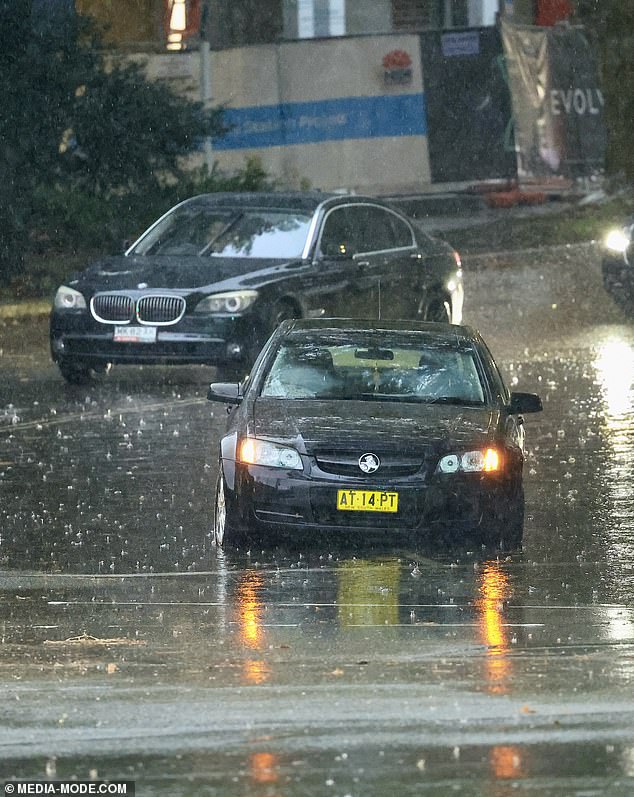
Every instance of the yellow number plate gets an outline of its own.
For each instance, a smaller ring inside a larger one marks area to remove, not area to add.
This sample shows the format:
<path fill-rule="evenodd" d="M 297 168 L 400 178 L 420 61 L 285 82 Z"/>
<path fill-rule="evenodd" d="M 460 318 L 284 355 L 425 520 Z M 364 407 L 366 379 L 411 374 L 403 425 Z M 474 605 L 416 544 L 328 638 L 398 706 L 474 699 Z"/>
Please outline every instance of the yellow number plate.
<path fill-rule="evenodd" d="M 347 511 L 398 512 L 398 493 L 394 492 L 376 491 L 348 490 L 338 490 L 337 497 L 337 509 Z"/>

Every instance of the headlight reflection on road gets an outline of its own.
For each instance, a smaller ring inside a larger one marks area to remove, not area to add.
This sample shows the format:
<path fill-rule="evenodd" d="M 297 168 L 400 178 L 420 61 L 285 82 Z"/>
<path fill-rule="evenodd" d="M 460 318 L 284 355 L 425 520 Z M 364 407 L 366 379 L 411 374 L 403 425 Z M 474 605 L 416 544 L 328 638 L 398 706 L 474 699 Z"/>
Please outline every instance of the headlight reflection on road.
<path fill-rule="evenodd" d="M 277 754 L 266 752 L 252 753 L 249 757 L 249 771 L 252 782 L 256 784 L 271 784 L 279 782 L 279 758 Z"/>
<path fill-rule="evenodd" d="M 487 647 L 485 672 L 487 689 L 491 694 L 506 694 L 509 690 L 509 683 L 512 673 L 512 662 L 509 656 L 509 642 L 504 613 L 504 604 L 511 592 L 508 575 L 498 562 L 492 561 L 486 563 L 479 576 L 479 590 L 480 596 L 476 602 L 476 607 L 480 615 L 480 638 Z M 491 748 L 489 755 L 489 764 L 492 777 L 497 781 L 507 781 L 526 777 L 526 751 L 516 745 L 496 745 Z M 508 791 L 498 791 L 494 786 L 491 795 L 506 795 Z"/>
<path fill-rule="evenodd" d="M 606 547 L 606 562 L 605 583 L 612 586 L 610 599 L 623 600 L 625 596 L 622 592 L 625 573 L 624 564 L 632 560 L 632 510 L 633 506 L 632 485 L 634 477 L 634 348 L 627 341 L 613 336 L 599 347 L 594 364 L 598 383 L 602 391 L 604 407 L 601 429 L 607 460 L 603 470 L 602 486 L 606 504 L 610 510 L 610 522 L 604 525 L 603 536 Z M 608 621 L 611 638 L 621 641 L 632 631 L 619 622 Z"/>
<path fill-rule="evenodd" d="M 510 593 L 508 576 L 498 563 L 492 561 L 486 563 L 479 576 L 479 597 L 476 602 L 476 607 L 479 613 L 480 638 L 487 647 L 486 672 L 487 690 L 493 693 L 507 693 L 512 664 L 508 656 L 509 644 L 503 611 L 504 603 Z"/>
<path fill-rule="evenodd" d="M 632 387 L 634 383 L 634 352 L 628 342 L 613 337 L 600 346 L 594 365 L 596 370 L 599 383 L 603 391 L 606 408 L 606 415 L 609 427 L 616 426 L 614 420 L 632 412 L 633 406 Z"/>
<path fill-rule="evenodd" d="M 526 776 L 523 765 L 522 751 L 518 746 L 502 745 L 498 745 L 491 748 L 489 760 L 492 773 L 497 780 L 510 780 L 518 778 L 522 778 Z"/>
<path fill-rule="evenodd" d="M 239 616 L 240 641 L 247 647 L 257 649 L 261 647 L 263 639 L 262 617 L 263 607 L 259 594 L 263 584 L 261 574 L 246 570 L 240 582 L 237 593 Z"/>
<path fill-rule="evenodd" d="M 263 604 L 260 598 L 260 593 L 263 587 L 262 575 L 253 571 L 246 571 L 243 575 L 237 590 L 239 636 L 241 643 L 249 650 L 259 650 L 263 647 L 264 637 L 262 618 Z M 243 679 L 250 684 L 262 684 L 270 678 L 270 668 L 264 660 L 248 657 L 243 663 Z"/>

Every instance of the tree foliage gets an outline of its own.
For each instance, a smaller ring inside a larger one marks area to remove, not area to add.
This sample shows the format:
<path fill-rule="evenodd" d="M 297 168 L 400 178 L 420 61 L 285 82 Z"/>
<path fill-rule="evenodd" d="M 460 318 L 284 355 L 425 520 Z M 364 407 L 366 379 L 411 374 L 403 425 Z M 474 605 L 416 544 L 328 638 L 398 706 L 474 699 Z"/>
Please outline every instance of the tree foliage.
<path fill-rule="evenodd" d="M 151 191 L 181 175 L 182 158 L 196 150 L 203 136 L 222 134 L 221 109 L 205 111 L 201 105 L 176 95 L 166 85 L 146 80 L 140 66 L 108 61 L 98 32 L 88 20 L 70 13 L 49 22 L 41 17 L 44 5 L 33 0 L 0 0 L 0 31 L 3 43 L 0 52 L 0 219 L 2 234 L 0 246 L 0 270 L 9 275 L 18 272 L 37 226 L 40 204 L 35 199 L 42 188 L 85 191 L 98 196 Z"/>

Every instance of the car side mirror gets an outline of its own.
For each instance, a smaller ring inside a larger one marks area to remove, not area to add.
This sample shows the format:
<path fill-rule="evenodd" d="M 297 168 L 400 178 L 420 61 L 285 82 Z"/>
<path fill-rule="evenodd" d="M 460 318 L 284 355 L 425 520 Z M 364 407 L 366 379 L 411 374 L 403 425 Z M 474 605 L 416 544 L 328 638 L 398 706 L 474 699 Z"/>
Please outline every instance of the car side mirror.
<path fill-rule="evenodd" d="M 240 383 L 211 383 L 208 390 L 207 399 L 213 401 L 236 405 L 241 403 L 243 396 Z"/>
<path fill-rule="evenodd" d="M 531 393 L 511 392 L 509 408 L 511 414 L 526 414 L 539 412 L 543 410 L 543 405 L 541 399 L 538 395 Z"/>

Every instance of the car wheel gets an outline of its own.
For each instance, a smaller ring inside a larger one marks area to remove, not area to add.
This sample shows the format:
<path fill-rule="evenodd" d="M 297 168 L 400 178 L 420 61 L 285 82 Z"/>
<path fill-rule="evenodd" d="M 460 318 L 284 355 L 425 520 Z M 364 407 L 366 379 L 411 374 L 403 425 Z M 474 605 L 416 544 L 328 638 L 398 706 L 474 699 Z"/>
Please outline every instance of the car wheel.
<path fill-rule="evenodd" d="M 428 298 L 422 301 L 420 307 L 419 314 L 424 321 L 447 323 L 451 323 L 451 309 L 449 301 L 444 297 L 437 295 Z"/>
<path fill-rule="evenodd" d="M 68 384 L 79 385 L 86 384 L 91 381 L 93 371 L 89 366 L 83 365 L 66 360 L 58 361 L 58 367 L 62 376 Z"/>
<path fill-rule="evenodd" d="M 242 537 L 237 528 L 233 515 L 233 511 L 227 501 L 227 490 L 226 483 L 222 466 L 220 466 L 215 493 L 214 524 L 213 534 L 215 543 L 218 547 L 223 548 L 236 544 L 241 541 Z"/>

